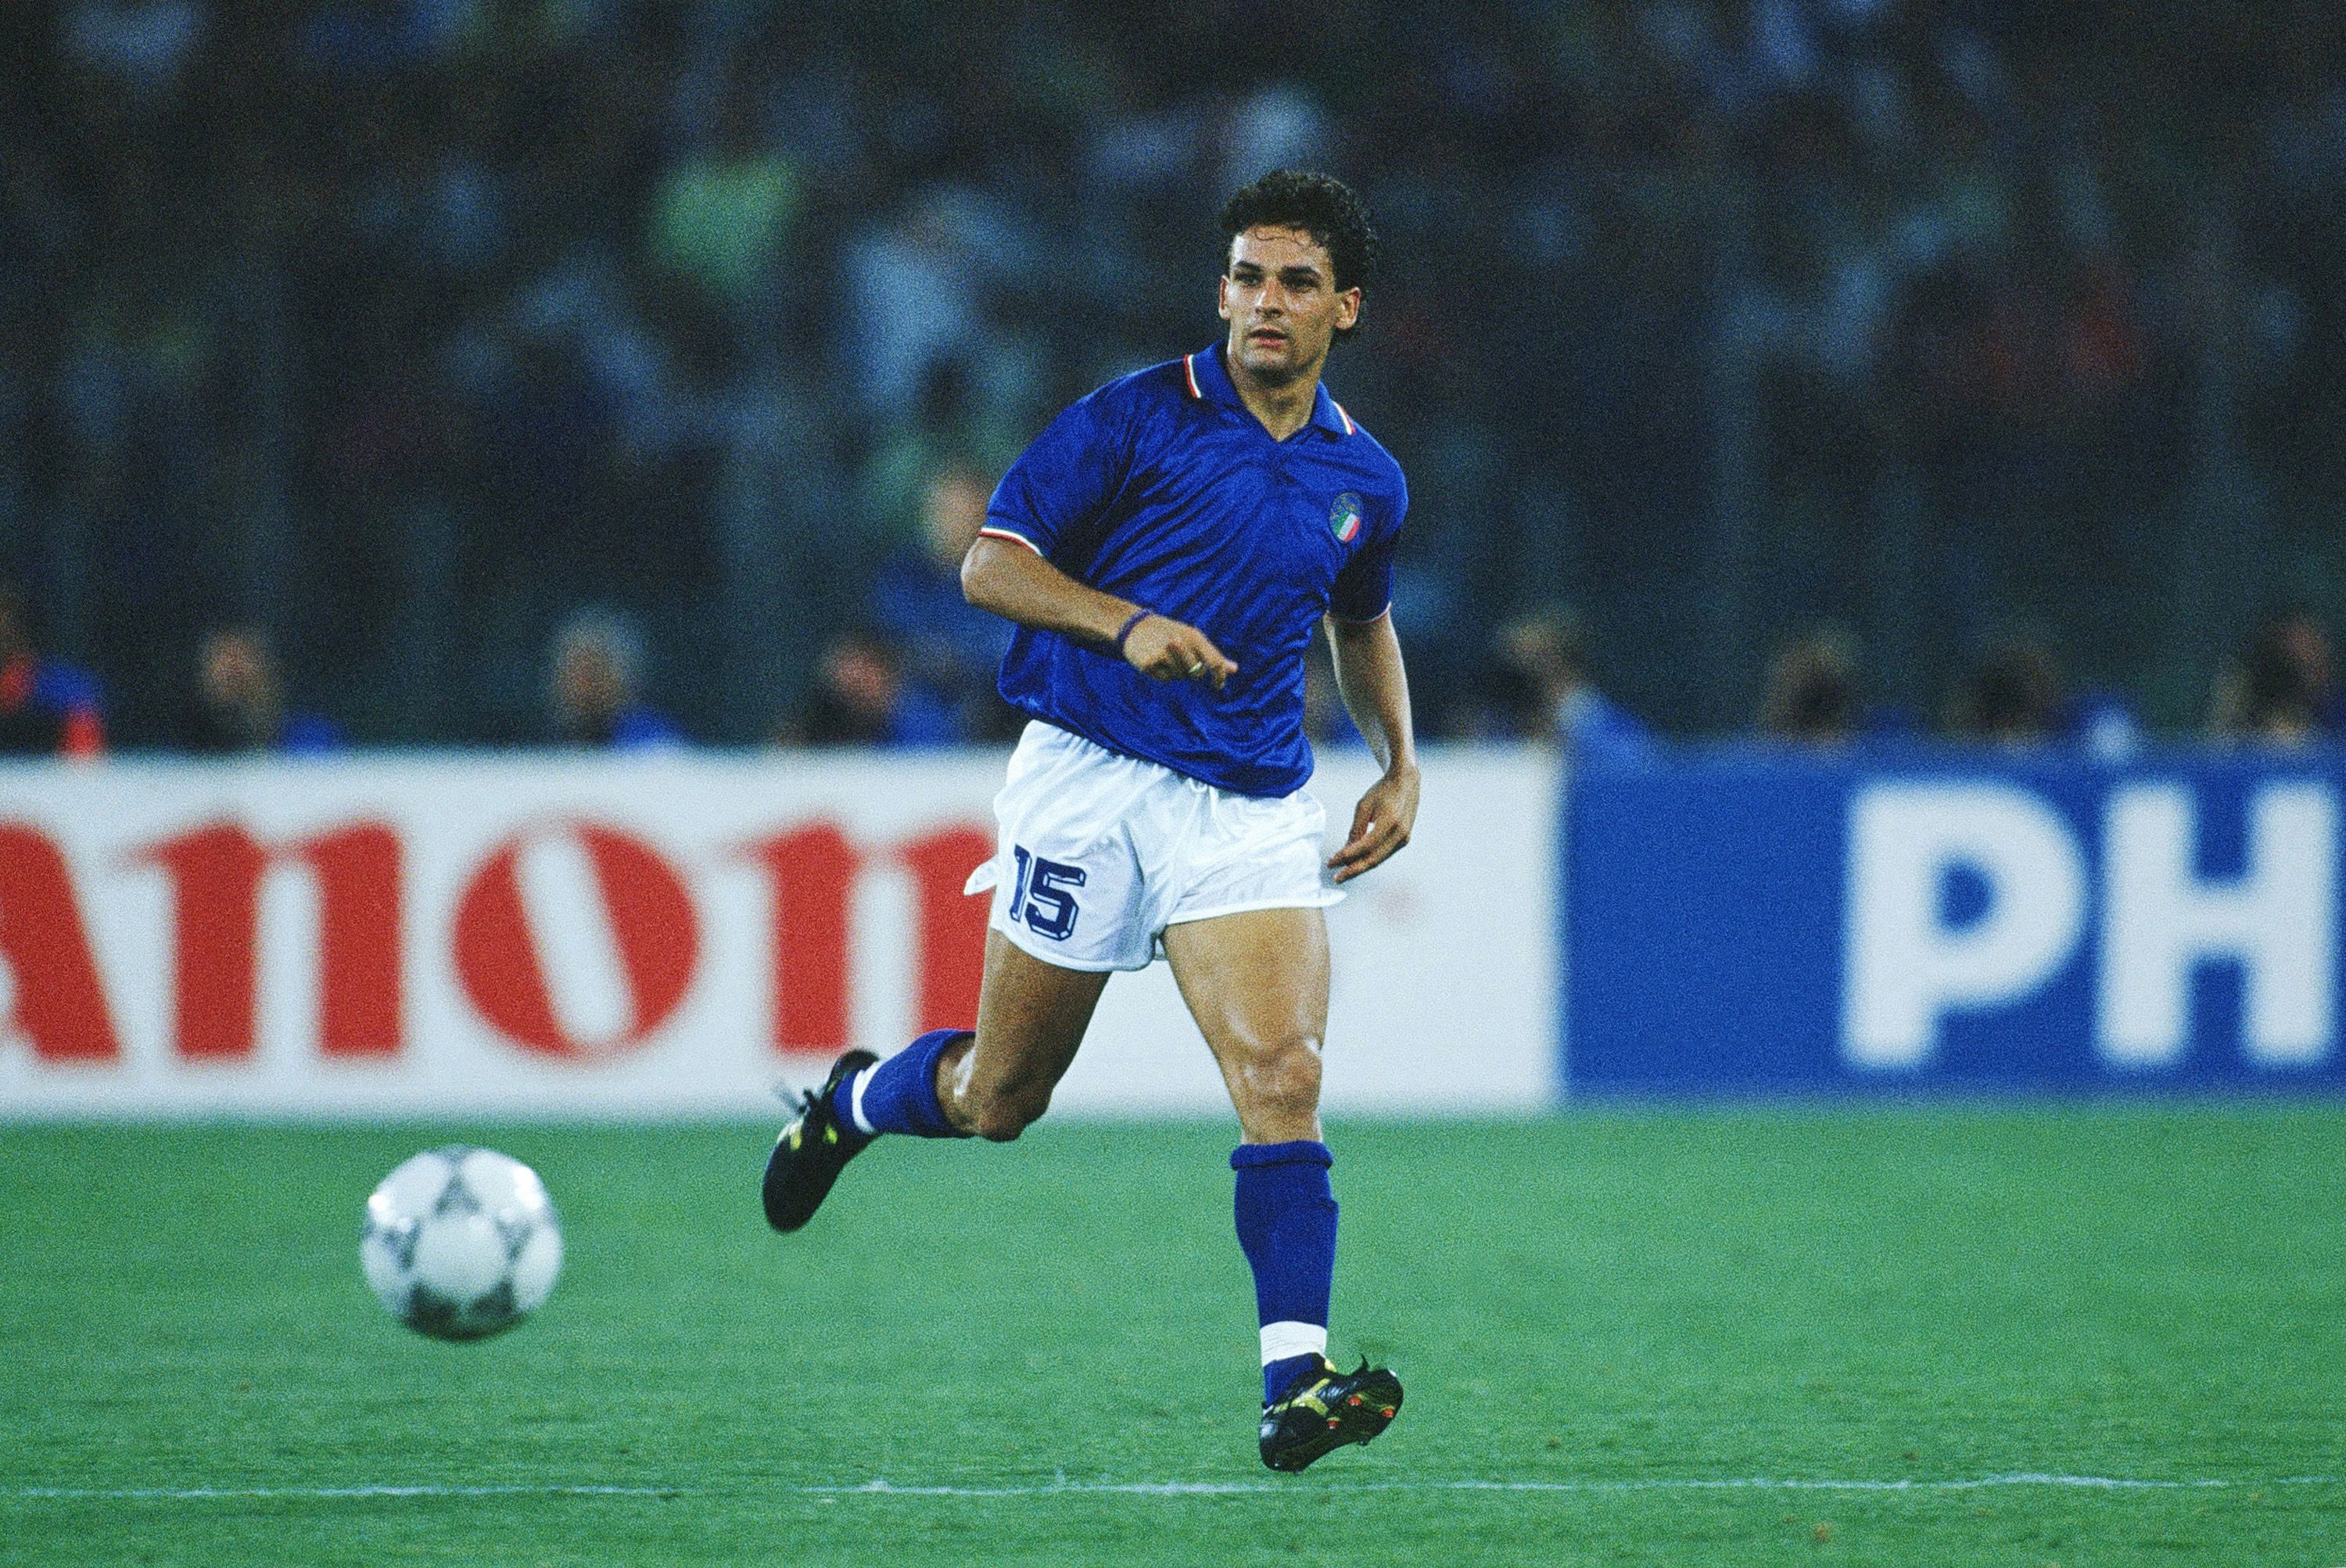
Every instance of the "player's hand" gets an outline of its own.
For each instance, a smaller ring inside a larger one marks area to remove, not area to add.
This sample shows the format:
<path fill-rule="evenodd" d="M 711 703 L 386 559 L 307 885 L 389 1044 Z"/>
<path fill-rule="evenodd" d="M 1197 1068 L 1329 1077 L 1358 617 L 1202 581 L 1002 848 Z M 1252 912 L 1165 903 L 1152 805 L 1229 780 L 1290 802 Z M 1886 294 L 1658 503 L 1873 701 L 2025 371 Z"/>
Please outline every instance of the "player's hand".
<path fill-rule="evenodd" d="M 1171 618 L 1152 614 L 1132 627 L 1124 643 L 1124 657 L 1137 669 L 1158 680 L 1198 680 L 1208 682 L 1219 693 L 1238 667 L 1199 630 Z"/>
<path fill-rule="evenodd" d="M 1341 883 L 1366 872 L 1390 858 L 1409 841 L 1419 803 L 1421 778 L 1415 766 L 1390 769 L 1359 801 L 1348 840 L 1326 863 L 1334 870 L 1333 881 Z"/>

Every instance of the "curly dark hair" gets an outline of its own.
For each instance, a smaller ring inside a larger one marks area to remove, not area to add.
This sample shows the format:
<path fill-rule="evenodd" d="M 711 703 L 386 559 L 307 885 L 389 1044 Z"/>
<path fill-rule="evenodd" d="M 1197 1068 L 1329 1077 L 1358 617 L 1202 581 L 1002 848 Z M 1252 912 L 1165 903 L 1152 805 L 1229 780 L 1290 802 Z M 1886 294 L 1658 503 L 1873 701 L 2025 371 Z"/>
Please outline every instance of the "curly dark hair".
<path fill-rule="evenodd" d="M 1333 287 L 1338 293 L 1365 285 L 1376 264 L 1379 243 L 1365 204 L 1352 189 L 1330 175 L 1281 168 L 1267 174 L 1235 193 L 1222 208 L 1223 264 L 1227 268 L 1229 244 L 1239 233 L 1262 225 L 1300 229 L 1329 250 L 1334 275 Z"/>

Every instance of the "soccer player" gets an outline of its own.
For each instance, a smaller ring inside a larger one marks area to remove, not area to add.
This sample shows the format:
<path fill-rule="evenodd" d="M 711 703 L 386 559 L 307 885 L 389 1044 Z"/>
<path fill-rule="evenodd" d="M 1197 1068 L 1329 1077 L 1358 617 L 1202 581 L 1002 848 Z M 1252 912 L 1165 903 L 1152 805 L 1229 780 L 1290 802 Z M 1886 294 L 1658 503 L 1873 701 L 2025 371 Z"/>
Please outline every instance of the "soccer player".
<path fill-rule="evenodd" d="M 1323 908 L 1408 841 L 1421 789 L 1402 654 L 1389 616 L 1392 551 L 1408 501 L 1400 466 L 1320 384 L 1332 341 L 1356 328 L 1376 243 L 1364 207 L 1347 187 L 1323 175 L 1278 171 L 1239 192 L 1223 209 L 1222 343 L 1105 385 L 1061 413 L 1003 478 L 962 571 L 968 600 L 1017 624 L 999 682 L 1005 697 L 1031 717 L 997 799 L 998 852 L 970 881 L 994 897 L 975 1029 L 931 1032 L 884 1062 L 862 1050 L 844 1054 L 776 1144 L 762 1189 L 770 1223 L 786 1232 L 807 1223 L 848 1161 L 883 1134 L 1010 1140 L 1043 1114 L 1078 1047 L 1110 972 L 1145 968 L 1160 950 L 1226 1080 L 1244 1140 L 1233 1155 L 1237 1232 L 1256 1280 L 1264 1381 L 1260 1453 L 1270 1469 L 1299 1471 L 1331 1449 L 1378 1436 L 1402 1402 L 1401 1383 L 1383 1368 L 1341 1371 L 1324 1355 L 1338 1217 L 1317 1110 L 1331 968 Z M 1305 788 L 1312 765 L 1302 727 L 1305 652 L 1324 621 L 1344 699 L 1385 769 L 1358 804 L 1346 842 L 1322 864 L 1324 810 Z"/>

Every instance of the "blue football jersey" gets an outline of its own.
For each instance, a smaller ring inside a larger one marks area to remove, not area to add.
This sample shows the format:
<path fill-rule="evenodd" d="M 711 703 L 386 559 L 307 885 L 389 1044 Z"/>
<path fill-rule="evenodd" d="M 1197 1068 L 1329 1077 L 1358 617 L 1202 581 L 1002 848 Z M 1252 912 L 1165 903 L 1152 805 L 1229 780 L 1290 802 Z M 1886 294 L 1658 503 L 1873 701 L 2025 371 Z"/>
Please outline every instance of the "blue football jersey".
<path fill-rule="evenodd" d="M 1305 652 L 1323 614 L 1371 622 L 1390 608 L 1392 553 L 1407 506 L 1407 489 L 1397 462 L 1320 387 L 1312 419 L 1285 441 L 1276 441 L 1241 402 L 1216 347 L 1137 372 L 1096 390 L 1063 412 L 1013 465 L 993 494 L 984 532 L 1033 548 L 1071 577 L 1202 630 L 1238 667 L 1220 693 L 1200 681 L 1155 682 L 1113 650 L 1034 627 L 1019 627 L 1004 661 L 999 689 L 1015 708 L 1103 746 L 1236 792 L 1276 798 L 1302 787 L 1312 769 L 1303 728 Z"/>

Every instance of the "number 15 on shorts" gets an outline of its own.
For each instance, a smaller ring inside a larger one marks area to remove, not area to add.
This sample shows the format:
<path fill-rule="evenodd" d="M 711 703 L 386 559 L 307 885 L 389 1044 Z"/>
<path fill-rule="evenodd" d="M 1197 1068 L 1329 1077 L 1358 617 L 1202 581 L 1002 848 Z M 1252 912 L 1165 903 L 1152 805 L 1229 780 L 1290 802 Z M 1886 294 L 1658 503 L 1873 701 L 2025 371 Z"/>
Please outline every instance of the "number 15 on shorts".
<path fill-rule="evenodd" d="M 1050 940 L 1064 941 L 1071 935 L 1079 911 L 1072 891 L 1086 881 L 1086 870 L 1031 854 L 1024 846 L 1012 845 L 1015 863 L 1015 884 L 1006 916 L 1014 923 L 1023 918 L 1031 929 Z"/>

